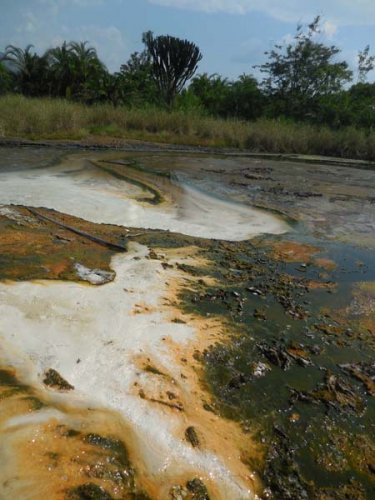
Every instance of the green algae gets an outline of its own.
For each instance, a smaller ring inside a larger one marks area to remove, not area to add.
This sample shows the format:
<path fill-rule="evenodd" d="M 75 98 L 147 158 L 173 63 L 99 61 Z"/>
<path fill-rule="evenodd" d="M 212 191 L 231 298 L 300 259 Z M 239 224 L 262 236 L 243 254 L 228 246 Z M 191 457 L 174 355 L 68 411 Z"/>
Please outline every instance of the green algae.
<path fill-rule="evenodd" d="M 169 179 L 171 178 L 171 173 L 168 171 L 164 171 L 156 168 L 150 167 L 143 163 L 137 159 L 133 158 L 127 159 L 113 159 L 99 160 L 102 162 L 116 165 L 120 165 L 143 173 L 150 174 L 153 176 L 163 177 Z"/>
<path fill-rule="evenodd" d="M 251 429 L 265 453 L 265 463 L 252 464 L 263 479 L 266 493 L 278 498 L 329 498 L 330 491 L 356 491 L 358 495 L 369 495 L 374 485 L 374 474 L 368 464 L 361 466 L 361 458 L 366 448 L 369 464 L 375 449 L 375 443 L 371 436 L 371 422 L 375 415 L 374 401 L 357 374 L 342 370 L 342 364 L 356 362 L 371 363 L 374 357 L 375 345 L 373 338 L 364 328 L 355 327 L 349 318 L 335 318 L 335 311 L 349 302 L 351 297 L 350 283 L 356 283 L 359 276 L 372 280 L 375 272 L 371 252 L 348 247 L 342 260 L 343 249 L 334 245 L 324 251 L 332 258 L 337 257 L 338 268 L 326 272 L 323 279 L 320 267 L 313 264 L 301 267 L 298 262 L 287 263 L 272 259 L 272 238 L 262 238 L 249 244 L 245 242 L 239 243 L 219 242 L 205 247 L 205 257 L 211 259 L 213 265 L 203 268 L 197 267 L 190 275 L 203 277 L 191 282 L 179 297 L 184 311 L 202 316 L 220 316 L 227 329 L 226 338 L 195 355 L 205 368 L 205 383 L 215 397 L 207 409 L 240 422 L 244 429 Z M 323 460 L 324 442 L 331 443 L 333 435 L 339 435 L 336 445 L 336 469 L 333 473 L 329 455 Z M 366 266 L 365 274 L 353 265 L 359 253 Z M 218 285 L 206 287 L 204 276 L 214 277 Z M 324 286 L 334 281 L 338 284 L 335 292 Z M 313 282 L 323 284 L 315 290 L 309 285 Z M 326 425 L 322 426 L 322 419 L 326 419 Z M 359 448 L 356 452 L 355 441 Z"/>

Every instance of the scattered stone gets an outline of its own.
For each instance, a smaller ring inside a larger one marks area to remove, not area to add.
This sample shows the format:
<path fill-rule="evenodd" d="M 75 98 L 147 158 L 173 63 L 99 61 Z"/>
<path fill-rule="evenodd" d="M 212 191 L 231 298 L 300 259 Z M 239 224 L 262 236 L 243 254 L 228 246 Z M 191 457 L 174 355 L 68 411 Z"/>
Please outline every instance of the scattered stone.
<path fill-rule="evenodd" d="M 291 423 L 295 423 L 300 420 L 300 415 L 298 413 L 294 413 L 290 415 L 289 420 Z"/>
<path fill-rule="evenodd" d="M 43 380 L 43 382 L 45 385 L 55 389 L 62 390 L 62 391 L 73 390 L 75 386 L 73 386 L 64 379 L 57 371 L 53 369 L 50 369 L 45 372 L 45 376 Z"/>
<path fill-rule="evenodd" d="M 189 426 L 185 431 L 185 438 L 190 442 L 193 447 L 197 447 L 200 445 L 200 441 L 196 431 L 194 427 L 193 426 Z"/>
<path fill-rule="evenodd" d="M 203 409 L 210 412 L 215 413 L 215 408 L 211 405 L 206 402 L 203 405 Z"/>
<path fill-rule="evenodd" d="M 375 362 L 366 364 L 364 363 L 341 364 L 339 367 L 351 375 L 356 379 L 363 383 L 367 391 L 370 395 L 375 396 Z"/>
<path fill-rule="evenodd" d="M 70 489 L 67 494 L 67 500 L 110 500 L 113 498 L 105 489 L 98 485 L 94 483 L 87 483 L 74 488 Z"/>
<path fill-rule="evenodd" d="M 266 315 L 264 311 L 259 309 L 255 309 L 253 314 L 254 318 L 261 320 L 266 320 Z"/>
<path fill-rule="evenodd" d="M 149 259 L 158 260 L 159 258 L 155 251 L 152 249 L 150 249 L 148 256 Z"/>
<path fill-rule="evenodd" d="M 269 365 L 266 364 L 261 362 L 259 362 L 253 365 L 253 367 L 252 372 L 253 376 L 257 377 L 257 378 L 265 376 L 266 374 L 270 369 Z"/>
<path fill-rule="evenodd" d="M 169 494 L 170 494 L 170 496 L 171 500 L 182 500 L 188 496 L 188 491 L 185 487 L 178 485 L 171 487 Z"/>
<path fill-rule="evenodd" d="M 293 405 L 295 401 L 299 401 L 311 403 L 312 402 L 316 403 L 321 402 L 327 406 L 327 408 L 332 408 L 338 411 L 349 410 L 357 415 L 362 415 L 365 409 L 364 404 L 360 396 L 356 394 L 353 388 L 343 380 L 338 378 L 337 376 L 327 371 L 324 383 L 317 386 L 317 388 L 312 391 L 298 391 L 291 388 L 292 396 L 290 401 Z"/>
<path fill-rule="evenodd" d="M 199 479 L 198 478 L 194 478 L 186 483 L 186 486 L 188 490 L 191 494 L 193 500 L 209 500 L 210 498 L 206 487 L 203 482 Z"/>
<path fill-rule="evenodd" d="M 292 358 L 287 352 L 284 346 L 276 342 L 273 346 L 270 346 L 265 343 L 262 343 L 257 345 L 257 346 L 260 351 L 272 364 L 281 368 L 285 370 L 289 368 L 291 364 Z"/>
<path fill-rule="evenodd" d="M 165 270 L 168 269 L 174 268 L 173 264 L 170 264 L 166 262 L 161 262 L 161 264 L 164 270 L 165 268 Z"/>
<path fill-rule="evenodd" d="M 74 267 L 78 275 L 81 279 L 90 283 L 94 285 L 101 285 L 105 284 L 114 280 L 115 276 L 115 271 L 107 271 L 99 269 L 90 269 L 78 263 L 74 263 Z"/>

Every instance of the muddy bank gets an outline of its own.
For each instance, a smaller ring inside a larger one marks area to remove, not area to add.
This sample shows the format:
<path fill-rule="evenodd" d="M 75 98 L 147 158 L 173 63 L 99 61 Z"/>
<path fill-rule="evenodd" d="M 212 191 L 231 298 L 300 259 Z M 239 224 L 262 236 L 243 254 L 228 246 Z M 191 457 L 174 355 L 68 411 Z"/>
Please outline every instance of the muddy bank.
<path fill-rule="evenodd" d="M 218 197 L 230 199 L 252 206 L 256 206 L 286 217 L 298 233 L 304 233 L 304 238 L 308 243 L 310 235 L 325 242 L 330 241 L 340 241 L 365 247 L 374 246 L 375 202 L 374 198 L 375 170 L 363 170 L 354 168 L 320 164 L 312 165 L 295 163 L 287 161 L 277 161 L 225 156 L 220 157 L 152 154 L 132 156 L 140 167 L 166 172 L 172 171 L 179 181 L 199 185 L 202 190 L 208 189 Z"/>
<path fill-rule="evenodd" d="M 107 150 L 111 151 L 118 150 L 123 152 L 138 153 L 202 153 L 212 155 L 229 155 L 237 157 L 246 157 L 249 159 L 261 159 L 269 161 L 293 162 L 298 163 L 318 165 L 339 166 L 350 167 L 364 169 L 375 169 L 375 162 L 371 161 L 342 158 L 329 157 L 314 155 L 282 154 L 273 153 L 257 152 L 235 148 L 217 148 L 202 146 L 195 146 L 149 142 L 137 140 L 127 140 L 118 138 L 106 137 L 93 137 L 89 139 L 77 141 L 73 140 L 66 141 L 62 140 L 28 140 L 20 138 L 0 138 L 0 147 L 17 148 L 23 147 L 38 148 L 47 148 L 67 150 L 75 150 L 73 149 L 85 150 L 89 149 L 94 151 Z"/>

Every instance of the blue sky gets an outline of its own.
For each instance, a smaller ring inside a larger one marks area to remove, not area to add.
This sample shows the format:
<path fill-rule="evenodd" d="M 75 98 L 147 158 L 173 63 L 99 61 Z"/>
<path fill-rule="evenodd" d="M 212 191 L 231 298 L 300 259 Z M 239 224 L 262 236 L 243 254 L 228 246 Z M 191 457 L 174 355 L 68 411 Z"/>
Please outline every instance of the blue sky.
<path fill-rule="evenodd" d="M 141 36 L 144 31 L 151 30 L 157 35 L 168 34 L 191 40 L 199 46 L 204 56 L 197 72 L 217 73 L 230 78 L 235 78 L 241 74 L 254 72 L 252 66 L 261 63 L 266 58 L 262 53 L 276 43 L 289 40 L 299 22 L 308 23 L 317 13 L 323 16 L 323 37 L 328 43 L 338 45 L 342 50 L 342 56 L 354 66 L 358 50 L 370 43 L 375 54 L 375 0 L 0 0 L 0 52 L 9 43 L 24 47 L 31 42 L 38 52 L 67 40 L 87 40 L 97 48 L 100 57 L 111 71 L 118 70 L 132 52 L 142 49 Z"/>

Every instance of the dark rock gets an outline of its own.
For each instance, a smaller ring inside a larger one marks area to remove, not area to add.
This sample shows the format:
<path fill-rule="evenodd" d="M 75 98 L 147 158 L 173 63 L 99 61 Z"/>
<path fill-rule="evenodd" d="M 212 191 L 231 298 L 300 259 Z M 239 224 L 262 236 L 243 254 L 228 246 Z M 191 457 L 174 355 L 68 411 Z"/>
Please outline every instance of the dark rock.
<path fill-rule="evenodd" d="M 52 388 L 64 391 L 69 390 L 73 390 L 75 386 L 73 386 L 64 379 L 57 371 L 53 369 L 50 369 L 45 372 L 45 378 L 43 379 L 43 383 L 48 386 Z"/>
<path fill-rule="evenodd" d="M 200 441 L 196 431 L 194 427 L 193 426 L 189 426 L 185 431 L 185 438 L 190 442 L 193 447 L 197 447 L 200 445 Z"/>
<path fill-rule="evenodd" d="M 209 495 L 206 487 L 203 482 L 199 479 L 198 478 L 194 478 L 186 483 L 186 486 L 189 491 L 192 495 L 191 495 L 193 500 L 209 500 Z"/>
<path fill-rule="evenodd" d="M 72 489 L 68 491 L 67 498 L 70 500 L 111 500 L 113 497 L 103 488 L 94 483 L 87 483 Z"/>

